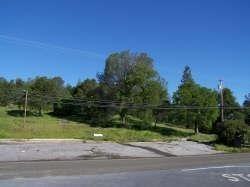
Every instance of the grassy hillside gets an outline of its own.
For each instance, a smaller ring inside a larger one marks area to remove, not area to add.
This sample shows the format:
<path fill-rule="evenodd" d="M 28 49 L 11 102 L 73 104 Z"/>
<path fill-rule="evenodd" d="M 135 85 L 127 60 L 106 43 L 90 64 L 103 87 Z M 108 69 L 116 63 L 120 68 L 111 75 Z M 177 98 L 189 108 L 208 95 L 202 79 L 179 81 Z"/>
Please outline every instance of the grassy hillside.
<path fill-rule="evenodd" d="M 210 141 L 215 139 L 215 136 L 211 135 L 206 135 L 202 134 L 198 135 L 194 135 L 194 131 L 189 129 L 185 129 L 164 125 L 158 125 L 156 129 L 153 128 L 149 130 L 137 130 L 122 128 L 102 128 L 92 127 L 88 124 L 71 121 L 55 117 L 45 114 L 41 117 L 32 116 L 28 116 L 25 124 L 23 117 L 17 115 L 13 115 L 11 110 L 0 106 L 0 138 L 26 139 L 37 138 L 73 138 L 87 140 L 100 140 L 121 142 L 134 141 L 165 141 L 174 140 L 180 138 L 187 138 L 192 139 L 198 141 Z M 101 138 L 93 137 L 93 133 L 101 133 L 105 136 Z"/>

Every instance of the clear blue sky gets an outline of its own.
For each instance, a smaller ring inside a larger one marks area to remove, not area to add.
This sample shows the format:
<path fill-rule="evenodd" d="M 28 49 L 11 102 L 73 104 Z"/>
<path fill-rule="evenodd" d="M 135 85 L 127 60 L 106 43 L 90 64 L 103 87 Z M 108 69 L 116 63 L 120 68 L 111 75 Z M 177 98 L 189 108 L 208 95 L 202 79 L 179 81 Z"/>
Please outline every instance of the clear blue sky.
<path fill-rule="evenodd" d="M 78 80 L 96 76 L 96 73 L 103 70 L 105 58 L 112 52 L 130 49 L 133 52 L 147 52 L 155 61 L 155 66 L 161 76 L 167 80 L 170 93 L 175 90 L 180 82 L 182 71 L 186 64 L 191 66 L 195 80 L 202 85 L 212 88 L 217 88 L 218 79 L 223 79 L 226 86 L 232 89 L 239 102 L 243 101 L 244 95 L 250 92 L 250 0 L 140 0 L 42 0 L 27 0 L 0 0 L 0 75 L 10 79 L 18 77 L 24 78 L 33 77 L 37 75 L 62 76 L 67 83 L 75 84 Z"/>

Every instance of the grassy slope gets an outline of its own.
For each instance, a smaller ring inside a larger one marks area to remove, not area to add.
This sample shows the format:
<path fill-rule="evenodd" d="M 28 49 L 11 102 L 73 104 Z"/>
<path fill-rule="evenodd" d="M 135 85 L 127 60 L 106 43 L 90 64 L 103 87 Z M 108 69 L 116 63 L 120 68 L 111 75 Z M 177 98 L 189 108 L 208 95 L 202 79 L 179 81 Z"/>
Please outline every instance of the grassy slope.
<path fill-rule="evenodd" d="M 16 117 L 8 115 L 6 108 L 0 107 L 0 138 L 26 139 L 35 138 L 74 138 L 86 140 L 101 140 L 121 142 L 136 141 L 165 141 L 174 140 L 180 138 L 189 138 L 198 141 L 203 141 L 214 140 L 214 135 L 206 135 L 202 134 L 198 135 L 194 135 L 193 130 L 174 127 L 163 125 L 158 126 L 157 130 L 153 131 L 145 130 L 136 130 L 120 128 L 99 128 L 91 127 L 87 124 L 63 120 L 59 118 L 53 117 L 46 114 L 42 117 L 27 117 L 26 124 L 24 124 L 22 117 Z M 93 137 L 93 133 L 101 133 L 105 136 L 102 138 L 97 138 Z"/>

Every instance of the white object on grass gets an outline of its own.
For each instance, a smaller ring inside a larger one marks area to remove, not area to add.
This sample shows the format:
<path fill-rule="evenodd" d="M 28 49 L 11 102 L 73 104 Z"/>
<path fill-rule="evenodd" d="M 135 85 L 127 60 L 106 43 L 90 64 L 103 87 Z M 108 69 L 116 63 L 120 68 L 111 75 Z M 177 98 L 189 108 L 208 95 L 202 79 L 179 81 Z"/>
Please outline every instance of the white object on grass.
<path fill-rule="evenodd" d="M 98 134 L 94 133 L 94 137 L 103 137 L 103 134 Z"/>

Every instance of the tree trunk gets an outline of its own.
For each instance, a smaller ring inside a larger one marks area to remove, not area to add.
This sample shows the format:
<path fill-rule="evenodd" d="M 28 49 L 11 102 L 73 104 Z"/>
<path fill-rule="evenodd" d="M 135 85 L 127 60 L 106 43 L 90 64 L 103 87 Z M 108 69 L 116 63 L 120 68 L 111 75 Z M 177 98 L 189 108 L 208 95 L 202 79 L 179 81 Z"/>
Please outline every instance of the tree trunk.
<path fill-rule="evenodd" d="M 127 126 L 127 116 L 125 114 L 124 119 L 124 125 Z"/>
<path fill-rule="evenodd" d="M 126 116 L 125 114 L 120 114 L 121 122 L 121 124 L 126 126 L 127 123 Z"/>
<path fill-rule="evenodd" d="M 120 114 L 120 123 L 123 124 L 123 118 Z"/>
<path fill-rule="evenodd" d="M 199 133 L 198 122 L 196 120 L 195 124 L 195 128 L 194 131 L 195 129 L 195 134 L 198 134 Z"/>
<path fill-rule="evenodd" d="M 39 107 L 39 116 L 42 116 L 42 107 Z"/>
<path fill-rule="evenodd" d="M 155 119 L 154 126 L 155 129 L 157 124 L 157 119 Z"/>
<path fill-rule="evenodd" d="M 186 124 L 186 128 L 189 128 L 189 123 L 188 119 L 187 108 L 185 111 L 185 118 Z"/>

